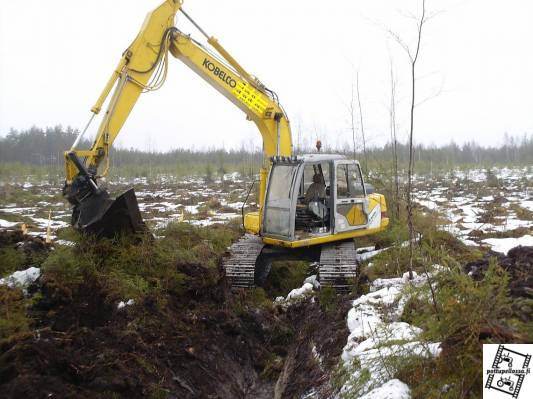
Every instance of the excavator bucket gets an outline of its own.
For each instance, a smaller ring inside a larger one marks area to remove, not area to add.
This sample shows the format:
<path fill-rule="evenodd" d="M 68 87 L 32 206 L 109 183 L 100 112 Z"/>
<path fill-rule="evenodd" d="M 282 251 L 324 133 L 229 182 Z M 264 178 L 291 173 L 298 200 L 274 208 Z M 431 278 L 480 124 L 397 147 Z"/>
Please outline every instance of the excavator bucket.
<path fill-rule="evenodd" d="M 90 195 L 75 207 L 73 215 L 73 224 L 75 228 L 83 232 L 100 237 L 104 237 L 111 238 L 120 234 L 130 234 L 147 231 L 147 228 L 142 219 L 135 194 L 134 189 L 132 188 L 127 191 L 113 200 L 105 190 Z"/>

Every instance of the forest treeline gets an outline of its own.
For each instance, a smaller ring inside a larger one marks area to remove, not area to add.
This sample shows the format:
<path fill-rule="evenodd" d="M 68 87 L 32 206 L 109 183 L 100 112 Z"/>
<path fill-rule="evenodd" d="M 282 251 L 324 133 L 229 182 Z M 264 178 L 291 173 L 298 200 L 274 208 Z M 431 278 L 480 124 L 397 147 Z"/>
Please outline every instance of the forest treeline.
<path fill-rule="evenodd" d="M 452 143 L 442 146 L 427 146 L 420 144 L 415 147 L 415 159 L 425 165 L 430 162 L 436 165 L 457 166 L 464 164 L 485 166 L 493 164 L 510 164 L 533 165 L 533 135 L 524 135 L 520 138 L 505 135 L 504 144 L 499 147 L 485 147 L 473 142 L 461 144 Z M 71 146 L 78 133 L 74 128 L 57 126 L 44 129 L 33 127 L 27 130 L 12 130 L 6 135 L 0 138 L 0 163 L 17 163 L 54 168 L 63 166 L 63 152 Z M 111 158 L 112 166 L 121 167 L 132 165 L 144 165 L 149 168 L 165 165 L 173 165 L 177 167 L 209 165 L 215 170 L 229 166 L 239 165 L 253 169 L 261 162 L 260 149 L 251 150 L 243 145 L 241 149 L 222 149 L 202 150 L 176 149 L 166 152 L 147 152 L 134 149 L 113 148 Z M 391 146 L 389 142 L 383 147 L 366 148 L 366 160 L 385 164 L 391 160 Z M 398 156 L 400 164 L 407 161 L 409 153 L 406 143 L 398 143 Z M 323 148 L 322 152 L 335 152 L 353 156 L 353 148 Z M 303 149 L 296 149 L 297 153 L 317 151 L 313 148 Z M 87 148 L 90 143 L 82 142 L 79 148 Z M 362 160 L 364 154 L 356 153 L 357 157 Z"/>

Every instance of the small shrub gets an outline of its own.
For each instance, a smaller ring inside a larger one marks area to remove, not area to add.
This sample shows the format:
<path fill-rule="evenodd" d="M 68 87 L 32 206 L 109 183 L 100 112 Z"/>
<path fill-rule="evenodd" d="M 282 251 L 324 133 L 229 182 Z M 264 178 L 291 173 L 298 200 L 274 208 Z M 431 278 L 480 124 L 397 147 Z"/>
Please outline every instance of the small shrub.
<path fill-rule="evenodd" d="M 8 247 L 0 249 L 0 278 L 15 271 L 23 269 L 25 262 L 25 257 L 23 253 L 14 248 Z"/>
<path fill-rule="evenodd" d="M 322 310 L 327 314 L 331 314 L 336 310 L 338 303 L 338 298 L 336 290 L 334 288 L 325 286 L 321 288 L 318 295 L 319 303 Z"/>
<path fill-rule="evenodd" d="M 439 273 L 435 279 L 437 310 L 427 300 L 412 298 L 406 305 L 402 319 L 420 327 L 424 330 L 422 337 L 426 342 L 442 342 L 443 352 L 437 359 L 424 361 L 418 360 L 404 363 L 396 375 L 411 386 L 414 398 L 441 397 L 477 397 L 481 396 L 482 343 L 499 342 L 502 338 L 495 335 L 487 336 L 486 331 L 498 331 L 492 327 L 501 325 L 510 314 L 510 300 L 508 296 L 508 275 L 492 260 L 483 280 L 478 282 L 473 280 L 458 267 L 452 267 L 450 271 Z M 428 298 L 430 294 L 426 284 L 418 294 L 418 298 Z M 449 392 L 440 396 L 436 392 L 448 383 L 450 388 Z M 429 370 L 423 369 L 430 366 Z"/>
<path fill-rule="evenodd" d="M 487 186 L 496 188 L 500 187 L 500 181 L 491 169 L 487 169 L 486 172 L 486 182 Z"/>
<path fill-rule="evenodd" d="M 271 297 L 285 296 L 293 289 L 302 286 L 304 280 L 309 274 L 309 263 L 304 261 L 274 261 L 270 273 L 270 274 L 265 284 L 265 289 Z"/>
<path fill-rule="evenodd" d="M 12 289 L 5 286 L 0 286 L 0 341 L 8 338 L 15 334 L 19 334 L 28 331 L 29 327 L 29 320 L 26 315 L 27 301 L 24 297 L 22 291 L 19 289 Z"/>

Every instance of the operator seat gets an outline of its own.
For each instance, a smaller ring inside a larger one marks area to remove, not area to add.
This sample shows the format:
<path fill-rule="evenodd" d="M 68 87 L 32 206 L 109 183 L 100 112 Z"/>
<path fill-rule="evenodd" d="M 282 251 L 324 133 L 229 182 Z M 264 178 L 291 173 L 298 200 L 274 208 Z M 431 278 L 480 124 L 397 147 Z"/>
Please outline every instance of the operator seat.
<path fill-rule="evenodd" d="M 304 199 L 304 203 L 307 204 L 314 200 L 325 199 L 326 197 L 326 190 L 324 182 L 322 176 L 319 174 L 313 174 L 313 182 L 306 191 Z"/>
<path fill-rule="evenodd" d="M 297 208 L 296 217 L 296 229 L 310 230 L 316 227 L 320 227 L 329 226 L 329 210 L 327 206 L 327 196 L 326 189 L 323 178 L 320 174 L 313 174 L 313 182 L 306 191 L 303 202 L 306 206 L 305 208 Z"/>

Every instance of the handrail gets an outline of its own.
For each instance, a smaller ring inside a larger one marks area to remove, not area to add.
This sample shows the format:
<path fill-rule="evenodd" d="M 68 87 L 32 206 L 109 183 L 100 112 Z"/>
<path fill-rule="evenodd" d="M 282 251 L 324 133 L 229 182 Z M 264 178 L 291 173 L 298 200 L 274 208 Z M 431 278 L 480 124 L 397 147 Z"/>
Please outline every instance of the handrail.
<path fill-rule="evenodd" d="M 244 209 L 245 207 L 251 192 L 257 180 L 254 179 L 249 189 L 246 197 L 241 208 L 242 222 L 244 228 L 244 217 L 245 217 L 244 213 Z"/>

